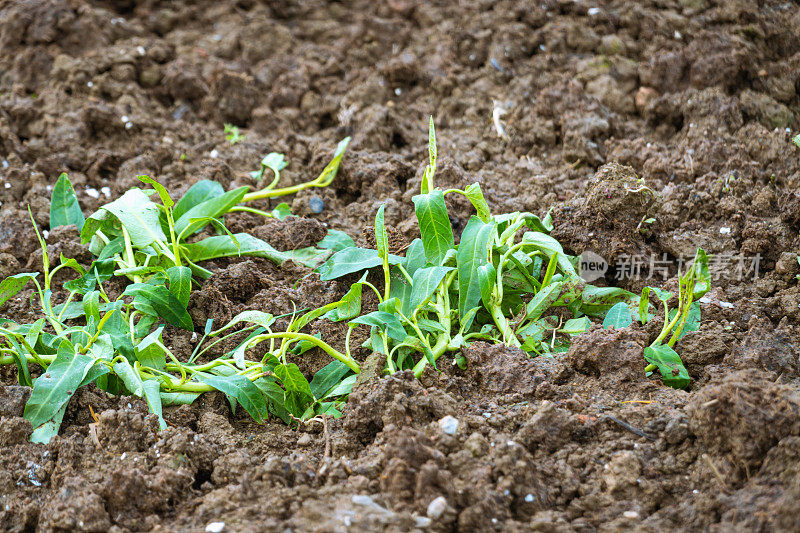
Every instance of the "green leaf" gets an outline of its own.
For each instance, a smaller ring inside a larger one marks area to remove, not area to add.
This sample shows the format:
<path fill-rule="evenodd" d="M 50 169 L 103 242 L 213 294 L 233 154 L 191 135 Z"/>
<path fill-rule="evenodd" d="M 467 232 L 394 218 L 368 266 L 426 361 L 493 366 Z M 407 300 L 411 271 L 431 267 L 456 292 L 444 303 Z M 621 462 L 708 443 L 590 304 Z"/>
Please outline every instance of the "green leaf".
<path fill-rule="evenodd" d="M 686 369 L 683 364 L 678 353 L 666 345 L 647 346 L 644 350 L 644 357 L 647 362 L 657 366 L 661 374 L 664 384 L 674 388 L 683 389 L 689 386 L 691 380 Z"/>
<path fill-rule="evenodd" d="M 318 177 L 313 182 L 316 187 L 326 187 L 330 185 L 337 175 L 342 158 L 351 139 L 350 137 L 347 137 L 338 143 L 334 156 L 330 163 L 326 166 Z"/>
<path fill-rule="evenodd" d="M 68 178 L 66 173 L 62 173 L 59 177 L 52 193 L 50 208 L 50 226 L 51 230 L 57 227 L 73 224 L 80 230 L 83 226 L 85 219 L 80 207 L 74 190 Z"/>
<path fill-rule="evenodd" d="M 388 237 L 384 221 L 384 217 L 385 203 L 377 211 L 375 219 L 375 226 L 374 228 L 375 232 L 376 248 L 381 259 L 388 257 Z"/>
<path fill-rule="evenodd" d="M 199 380 L 224 393 L 230 398 L 235 399 L 248 413 L 257 422 L 262 422 L 267 411 L 267 407 L 262 393 L 258 387 L 246 377 L 236 374 L 221 376 L 200 372 L 195 375 Z"/>
<path fill-rule="evenodd" d="M 701 309 L 698 302 L 693 302 L 690 306 L 687 315 L 687 319 L 681 332 L 677 339 L 678 340 L 682 339 L 688 332 L 699 330 L 701 319 Z M 673 320 L 678 309 L 671 309 L 669 315 L 669 321 Z"/>
<path fill-rule="evenodd" d="M 122 294 L 136 297 L 133 305 L 144 313 L 147 305 L 151 306 L 156 315 L 173 325 L 189 331 L 194 331 L 194 326 L 191 317 L 186 309 L 176 297 L 163 285 L 152 285 L 144 283 L 136 283 L 128 286 Z"/>
<path fill-rule="evenodd" d="M 17 368 L 17 377 L 19 385 L 28 386 L 32 386 L 32 382 L 26 356 L 28 352 L 28 350 L 18 343 L 12 335 L 4 334 L 6 341 L 10 344 L 12 349 L 11 356 Z"/>
<path fill-rule="evenodd" d="M 429 119 L 429 139 L 428 143 L 429 155 L 429 165 L 434 168 L 436 167 L 437 163 L 437 143 L 434 122 L 432 114 Z"/>
<path fill-rule="evenodd" d="M 164 327 L 160 326 L 149 334 L 138 343 L 134 349 L 135 357 L 143 367 L 147 367 L 157 370 L 163 370 L 166 363 L 166 354 L 161 344 L 160 337 Z"/>
<path fill-rule="evenodd" d="M 23 416 L 30 421 L 34 428 L 38 427 L 54 417 L 59 410 L 68 402 L 82 382 L 95 362 L 93 358 L 75 351 L 74 347 L 68 340 L 63 340 L 59 346 L 56 358 L 48 367 L 46 371 L 34 381 L 32 393 L 25 407 Z"/>
<path fill-rule="evenodd" d="M 592 316 L 604 315 L 614 305 L 620 302 L 624 302 L 632 306 L 638 306 L 639 300 L 639 296 L 623 289 L 615 287 L 598 287 L 587 284 L 579 294 L 579 298 L 576 302 L 579 310 L 583 313 Z"/>
<path fill-rule="evenodd" d="M 334 398 L 339 396 L 348 395 L 351 393 L 354 386 L 358 377 L 357 375 L 351 375 L 344 379 L 340 382 L 334 387 L 325 394 L 323 399 L 330 398 Z"/>
<path fill-rule="evenodd" d="M 33 443 L 43 444 L 47 444 L 52 438 L 58 434 L 67 406 L 66 402 L 55 414 L 52 419 L 51 419 L 35 429 L 32 433 L 29 440 Z"/>
<path fill-rule="evenodd" d="M 574 267 L 565 254 L 561 245 L 558 241 L 549 235 L 536 231 L 532 231 L 524 233 L 522 242 L 527 244 L 531 247 L 542 252 L 549 259 L 555 254 L 557 254 L 558 267 L 561 272 L 570 279 L 574 279 L 579 278 Z"/>
<path fill-rule="evenodd" d="M 409 308 L 413 314 L 433 293 L 437 289 L 444 279 L 448 272 L 455 269 L 452 267 L 428 267 L 417 269 L 413 275 L 412 288 Z"/>
<path fill-rule="evenodd" d="M 336 322 L 338 321 L 349 320 L 358 316 L 361 311 L 361 302 L 363 287 L 363 283 L 366 279 L 366 272 L 362 277 L 359 282 L 353 284 L 349 290 L 335 308 L 323 315 L 330 320 Z"/>
<path fill-rule="evenodd" d="M 183 245 L 186 257 L 194 263 L 211 259 L 235 256 L 247 256 L 264 257 L 278 264 L 282 263 L 286 258 L 285 254 L 278 251 L 269 244 L 246 233 L 238 233 L 234 235 L 238 242 L 238 247 L 231 237 L 226 235 L 208 237 L 198 242 Z"/>
<path fill-rule="evenodd" d="M 167 208 L 171 208 L 175 205 L 168 192 L 166 188 L 155 180 L 147 176 L 143 175 L 140 175 L 136 177 L 144 183 L 148 184 L 153 186 L 160 198 L 163 206 Z"/>
<path fill-rule="evenodd" d="M 163 417 L 162 408 L 162 402 L 160 392 L 160 382 L 156 379 L 148 379 L 143 382 L 142 387 L 146 401 L 151 412 L 157 415 L 159 423 L 159 429 L 163 430 L 167 428 L 167 425 Z"/>
<path fill-rule="evenodd" d="M 214 337 L 240 323 L 244 322 L 257 325 L 269 329 L 275 321 L 275 317 L 271 314 L 255 310 L 247 310 L 238 314 L 223 327 L 215 331 L 209 333 L 209 336 Z"/>
<path fill-rule="evenodd" d="M 141 398 L 143 396 L 144 392 L 142 379 L 127 360 L 128 359 L 119 359 L 113 366 L 113 371 L 123 382 L 130 393 Z"/>
<path fill-rule="evenodd" d="M 630 310 L 628 306 L 625 302 L 619 302 L 610 309 L 603 320 L 603 328 L 608 329 L 612 327 L 616 329 L 622 329 L 631 325 L 633 321 L 632 319 Z"/>
<path fill-rule="evenodd" d="M 209 218 L 217 218 L 223 215 L 240 202 L 248 190 L 248 187 L 244 186 L 225 193 L 220 196 L 208 199 L 201 203 L 191 208 L 178 219 L 175 222 L 175 230 L 176 234 L 186 237 L 195 233 L 204 227 L 210 222 Z"/>
<path fill-rule="evenodd" d="M 351 321 L 350 324 L 360 324 L 374 326 L 388 333 L 389 337 L 398 342 L 402 342 L 406 337 L 405 329 L 397 316 L 383 311 L 376 311 L 362 316 Z"/>
<path fill-rule="evenodd" d="M 163 406 L 184 405 L 190 405 L 199 397 L 201 393 L 187 392 L 173 392 L 161 391 L 159 395 Z"/>
<path fill-rule="evenodd" d="M 650 318 L 649 307 L 649 294 L 652 288 L 645 286 L 642 291 L 639 303 L 639 319 L 641 324 L 645 324 Z"/>
<path fill-rule="evenodd" d="M 526 306 L 526 319 L 533 321 L 538 320 L 547 309 L 549 309 L 559 297 L 563 286 L 563 282 L 553 282 L 539 290 L 534 297 Z"/>
<path fill-rule="evenodd" d="M 14 296 L 26 285 L 28 281 L 37 277 L 39 273 L 21 273 L 9 276 L 0 283 L 0 305 L 1 305 Z"/>
<path fill-rule="evenodd" d="M 484 223 L 479 218 L 472 216 L 468 222 L 462 234 L 456 257 L 458 271 L 459 299 L 458 305 L 459 315 L 463 319 L 467 311 L 478 305 L 481 300 L 481 290 L 477 272 L 480 267 L 488 263 L 488 254 L 489 242 L 496 230 L 496 222 Z"/>
<path fill-rule="evenodd" d="M 275 376 L 279 379 L 285 390 L 285 408 L 296 417 L 301 417 L 307 408 L 307 404 L 313 400 L 313 395 L 309 384 L 295 363 L 281 364 L 274 369 Z"/>
<path fill-rule="evenodd" d="M 589 330 L 591 326 L 591 321 L 586 316 L 579 318 L 575 318 L 567 320 L 559 331 L 567 334 L 574 335 L 583 333 Z"/>
<path fill-rule="evenodd" d="M 292 420 L 288 412 L 285 407 L 285 391 L 278 385 L 274 376 L 264 376 L 255 380 L 254 383 L 261 391 L 264 395 L 266 399 L 269 411 L 279 418 L 288 425 Z"/>
<path fill-rule="evenodd" d="M 166 272 L 169 282 L 169 290 L 181 304 L 184 308 L 188 306 L 191 287 L 191 269 L 187 267 L 181 267 L 175 266 L 167 269 Z"/>
<path fill-rule="evenodd" d="M 412 199 L 415 205 L 415 210 L 427 259 L 435 265 L 442 265 L 448 250 L 455 248 L 452 228 L 445 203 L 443 192 L 435 189 L 431 193 L 414 196 Z"/>
<path fill-rule="evenodd" d="M 488 263 L 477 268 L 477 273 L 481 299 L 484 305 L 487 309 L 491 309 L 494 304 L 493 301 L 493 293 L 496 283 L 496 270 L 492 263 Z"/>
<path fill-rule="evenodd" d="M 330 363 L 318 371 L 314 376 L 309 386 L 311 392 L 315 399 L 319 400 L 323 399 L 328 391 L 341 382 L 341 381 L 350 371 L 349 367 L 336 360 Z"/>
<path fill-rule="evenodd" d="M 366 249 L 364 248 L 351 247 L 342 250 L 336 253 L 324 264 L 318 268 L 318 272 L 322 281 L 326 281 L 338 278 L 352 273 L 382 265 L 383 262 L 377 250 Z M 389 253 L 389 264 L 396 264 L 402 262 L 403 258 Z"/>
<path fill-rule="evenodd" d="M 283 203 L 278 204 L 275 208 L 271 210 L 271 214 L 274 218 L 279 220 L 283 220 L 292 214 L 291 209 L 288 203 L 283 202 Z"/>
<path fill-rule="evenodd" d="M 201 180 L 192 185 L 189 189 L 173 208 L 173 215 L 176 220 L 180 219 L 184 214 L 192 208 L 204 202 L 217 197 L 222 196 L 225 192 L 222 185 L 214 181 L 208 180 Z"/>
<path fill-rule="evenodd" d="M 166 238 L 159 221 L 159 207 L 150 200 L 146 193 L 136 187 L 129 190 L 118 199 L 102 207 L 100 211 L 107 211 L 119 220 L 128 232 L 134 247 L 142 249 L 157 241 L 165 242 Z"/>
<path fill-rule="evenodd" d="M 281 252 L 284 256 L 286 260 L 290 260 L 307 267 L 312 268 L 316 268 L 326 261 L 332 254 L 332 250 L 320 249 L 312 246 L 298 249 Z"/>
<path fill-rule="evenodd" d="M 710 290 L 710 283 L 709 266 L 707 254 L 702 248 L 698 248 L 696 254 L 692 267 L 693 274 L 695 279 L 693 293 L 693 299 L 698 300 Z"/>
<path fill-rule="evenodd" d="M 325 249 L 329 249 L 337 252 L 346 248 L 355 247 L 355 243 L 351 237 L 343 231 L 330 229 L 327 234 L 317 245 L 318 248 Z"/>
<path fill-rule="evenodd" d="M 480 185 L 476 182 L 468 186 L 464 191 L 466 196 L 474 206 L 481 221 L 488 224 L 491 220 L 491 211 L 483 195 Z"/>

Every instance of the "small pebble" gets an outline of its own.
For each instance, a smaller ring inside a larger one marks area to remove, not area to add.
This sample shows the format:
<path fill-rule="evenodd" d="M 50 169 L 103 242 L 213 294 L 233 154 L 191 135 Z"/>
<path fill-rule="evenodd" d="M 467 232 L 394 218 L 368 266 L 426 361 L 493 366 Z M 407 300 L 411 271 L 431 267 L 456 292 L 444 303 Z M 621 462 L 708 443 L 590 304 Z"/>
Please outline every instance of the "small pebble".
<path fill-rule="evenodd" d="M 639 517 L 639 513 L 635 511 L 627 511 L 623 513 L 624 518 L 634 519 Z"/>
<path fill-rule="evenodd" d="M 111 194 L 111 190 L 110 187 L 106 186 L 105 186 L 101 188 L 100 191 L 105 197 L 109 198 Z"/>
<path fill-rule="evenodd" d="M 121 118 L 121 121 L 124 123 L 126 123 L 130 121 L 129 117 L 127 115 L 123 115 Z"/>
<path fill-rule="evenodd" d="M 208 533 L 221 533 L 225 528 L 225 522 L 212 522 L 206 525 L 205 532 Z"/>
<path fill-rule="evenodd" d="M 219 154 L 218 150 L 214 149 L 208 155 L 212 158 L 216 158 L 220 155 Z"/>
<path fill-rule="evenodd" d="M 396 88 L 394 91 L 395 95 L 400 96 L 402 93 L 402 89 L 400 88 Z"/>
<path fill-rule="evenodd" d="M 318 196 L 313 196 L 308 200 L 309 208 L 313 213 L 318 214 L 322 212 L 324 208 L 324 201 Z"/>
<path fill-rule="evenodd" d="M 525 502 L 530 503 L 534 501 L 535 499 L 535 498 L 532 493 L 531 495 L 530 493 L 525 496 Z"/>
<path fill-rule="evenodd" d="M 145 48 L 142 46 L 138 46 L 137 49 L 137 53 L 138 51 L 139 55 L 144 56 L 146 52 Z"/>
<path fill-rule="evenodd" d="M 299 446 L 304 447 L 308 446 L 312 444 L 312 439 L 310 435 L 306 433 L 305 433 L 298 439 L 297 444 Z"/>
<path fill-rule="evenodd" d="M 2 167 L 4 168 L 8 168 L 10 166 L 8 161 L 7 160 L 3 160 L 2 163 Z"/>
<path fill-rule="evenodd" d="M 100 193 L 97 189 L 91 188 L 86 188 L 85 191 L 88 197 L 95 198 L 95 199 L 99 198 Z"/>
<path fill-rule="evenodd" d="M 11 184 L 8 182 L 7 181 L 4 185 L 4 188 L 7 189 L 11 188 Z"/>
<path fill-rule="evenodd" d="M 727 227 L 720 227 L 719 232 L 724 235 L 729 234 L 730 234 L 731 230 L 731 228 Z"/>
<path fill-rule="evenodd" d="M 125 129 L 131 129 L 133 127 L 133 123 L 129 121 L 125 123 Z"/>
<path fill-rule="evenodd" d="M 448 435 L 455 435 L 458 429 L 459 425 L 459 420 L 449 415 L 447 415 L 438 421 L 438 424 L 442 432 Z"/>
<path fill-rule="evenodd" d="M 593 16 L 598 15 L 601 11 L 599 8 L 595 7 L 588 9 L 588 12 L 587 10 L 588 15 Z"/>
<path fill-rule="evenodd" d="M 447 502 L 444 497 L 440 496 L 431 501 L 427 508 L 427 516 L 432 519 L 437 519 L 441 517 L 444 513 L 447 507 Z"/>
<path fill-rule="evenodd" d="M 49 235 L 49 231 L 47 230 L 43 230 L 43 237 L 45 240 L 48 239 Z"/>
<path fill-rule="evenodd" d="M 87 87 L 91 88 L 93 87 L 93 83 L 94 82 L 90 81 L 88 82 L 87 83 Z"/>

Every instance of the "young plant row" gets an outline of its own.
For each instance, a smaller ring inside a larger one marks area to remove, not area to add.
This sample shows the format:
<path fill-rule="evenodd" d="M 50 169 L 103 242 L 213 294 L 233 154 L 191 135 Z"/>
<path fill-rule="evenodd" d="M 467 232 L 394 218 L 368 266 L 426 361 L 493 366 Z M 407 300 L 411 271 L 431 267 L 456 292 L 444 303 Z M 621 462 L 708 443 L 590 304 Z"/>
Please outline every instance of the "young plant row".
<path fill-rule="evenodd" d="M 562 246 L 550 235 L 552 219 L 524 212 L 493 215 L 477 182 L 463 190 L 435 187 L 437 153 L 432 119 L 429 131 L 429 157 L 420 192 L 413 200 L 420 233 L 401 256 L 391 253 L 382 206 L 375 215 L 375 248 L 360 248 L 345 234 L 333 231 L 315 247 L 286 254 L 247 234 L 230 234 L 221 221 L 225 214 L 236 210 L 283 217 L 289 207 L 280 207 L 270 213 L 240 205 L 247 201 L 295 193 L 308 186 L 327 186 L 335 175 L 347 141 L 341 142 L 332 161 L 318 179 L 295 187 L 276 188 L 285 161 L 280 154 L 269 154 L 253 177 L 261 181 L 269 168 L 274 180 L 258 192 L 248 194 L 246 187 L 226 192 L 216 182 L 197 182 L 176 204 L 162 186 L 150 178 L 140 177 L 155 190 L 132 189 L 85 220 L 65 175 L 55 187 L 51 209 L 51 227 L 75 223 L 96 258 L 88 270 L 62 256 L 60 266 L 50 269 L 45 242 L 40 238 L 44 261 L 43 284 L 34 273 L 13 276 L 0 283 L 0 304 L 33 280 L 43 316 L 33 324 L 7 324 L 0 329 L 0 364 L 17 364 L 20 383 L 34 387 L 24 413 L 35 428 L 33 441 L 46 441 L 57 432 L 67 403 L 77 388 L 92 382 L 112 393 L 142 396 L 163 425 L 162 406 L 192 402 L 201 393 L 218 389 L 259 422 L 271 413 L 288 423 L 339 413 L 338 406 L 349 393 L 361 369 L 349 342 L 356 327 L 370 327 L 365 347 L 381 356 L 378 371 L 390 373 L 411 369 L 418 377 L 428 365 L 436 369 L 448 352 L 462 368 L 461 349 L 478 340 L 515 346 L 534 356 L 550 356 L 568 350 L 573 337 L 589 330 L 593 318 L 603 318 L 604 326 L 627 327 L 636 313 L 643 324 L 651 318 L 649 296 L 652 291 L 664 305 L 665 321 L 661 334 L 644 352 L 648 375 L 658 370 L 667 386 L 686 387 L 690 379 L 673 347 L 684 333 L 699 326 L 698 300 L 709 288 L 706 256 L 700 249 L 692 267 L 680 277 L 677 309 L 668 308 L 673 295 L 656 288 L 646 288 L 640 296 L 620 288 L 586 285 L 576 270 L 577 259 L 564 253 Z M 209 320 L 193 354 L 173 354 L 162 342 L 164 323 L 194 331 L 187 307 L 194 280 L 211 276 L 199 263 L 211 258 L 253 254 L 279 262 L 290 259 L 314 266 L 328 258 L 316 271 L 324 281 L 362 272 L 341 300 L 292 317 L 285 331 L 272 331 L 276 317 L 257 310 L 245 311 L 217 330 Z M 344 351 L 336 350 L 328 341 L 302 332 L 313 320 L 347 321 Z M 456 242 L 445 199 L 450 195 L 464 195 L 476 209 Z M 313 347 L 323 350 L 334 360 L 308 381 L 292 360 Z M 53 275 L 62 268 L 77 270 L 78 278 L 63 285 L 70 294 L 62 305 L 51 305 Z M 127 287 L 117 299 L 111 300 L 102 285 L 113 276 L 125 276 Z M 378 308 L 362 312 L 362 291 L 375 292 Z M 219 354 L 220 343 L 236 336 L 239 341 L 235 349 Z M 200 238 L 196 235 L 210 224 L 219 234 Z M 33 380 L 27 365 L 39 365 L 43 373 Z M 382 283 L 371 283 L 370 271 L 382 276 Z M 246 354 L 260 354 L 254 361 Z"/>

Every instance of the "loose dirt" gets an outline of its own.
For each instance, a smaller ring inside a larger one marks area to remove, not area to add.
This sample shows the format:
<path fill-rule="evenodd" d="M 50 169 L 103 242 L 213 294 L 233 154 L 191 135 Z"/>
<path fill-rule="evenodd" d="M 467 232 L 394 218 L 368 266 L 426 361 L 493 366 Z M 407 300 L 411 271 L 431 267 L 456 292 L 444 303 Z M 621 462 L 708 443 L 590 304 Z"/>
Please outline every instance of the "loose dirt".
<path fill-rule="evenodd" d="M 278 421 L 255 424 L 218 394 L 205 395 L 193 405 L 164 409 L 169 427 L 162 432 L 139 398 L 112 398 L 93 387 L 79 391 L 69 405 L 60 434 L 47 445 L 29 444 L 30 424 L 20 416 L 29 391 L 16 385 L 11 368 L 0 373 L 0 529 L 8 531 L 203 531 L 210 522 L 224 522 L 226 531 L 429 531 L 796 530 L 800 483 L 800 267 L 800 156 L 789 140 L 800 126 L 800 11 L 793 2 L 732 0 L 581 0 L 351 1 L 339 2 L 10 0 L 0 3 L 0 277 L 40 267 L 41 261 L 26 209 L 47 230 L 50 189 L 60 172 L 68 172 L 86 214 L 137 183 L 136 174 L 153 175 L 179 195 L 199 179 L 216 179 L 227 188 L 255 184 L 249 173 L 269 151 L 285 153 L 291 164 L 281 174 L 286 185 L 315 178 L 342 137 L 354 137 L 334 184 L 288 198 L 295 217 L 278 223 L 239 213 L 228 222 L 287 251 L 309 245 L 334 227 L 359 240 L 381 202 L 398 243 L 417 236 L 411 197 L 418 192 L 426 155 L 427 116 L 435 115 L 439 140 L 439 185 L 458 188 L 478 181 L 495 212 L 554 209 L 555 234 L 571 254 L 594 250 L 611 264 L 603 282 L 635 291 L 674 277 L 678 260 L 701 246 L 718 258 L 700 332 L 689 333 L 678 345 L 693 381 L 688 391 L 671 390 L 643 375 L 642 349 L 659 334 L 653 327 L 588 331 L 564 357 L 529 359 L 518 350 L 478 343 L 465 350 L 466 370 L 446 363 L 415 381 L 408 373 L 364 382 L 354 391 L 341 419 L 292 430 Z M 189 306 L 195 323 L 228 319 L 245 308 L 281 313 L 334 301 L 348 289 L 346 281 L 322 282 L 305 267 L 238 258 L 207 265 L 213 273 Z M 50 231 L 51 253 L 89 260 L 73 228 Z M 29 289 L 0 307 L 0 316 L 29 319 Z M 457 233 L 473 212 L 460 196 L 448 206 Z M 190 336 L 168 329 L 165 339 L 177 354 L 192 349 Z M 221 134 L 223 121 L 239 125 L 246 138 L 232 147 Z M 627 257 L 646 256 L 638 278 L 621 276 Z M 313 350 L 296 362 L 309 374 L 327 361 Z M 343 328 L 323 331 L 335 346 L 343 344 Z M 651 256 L 672 266 L 650 266 Z"/>

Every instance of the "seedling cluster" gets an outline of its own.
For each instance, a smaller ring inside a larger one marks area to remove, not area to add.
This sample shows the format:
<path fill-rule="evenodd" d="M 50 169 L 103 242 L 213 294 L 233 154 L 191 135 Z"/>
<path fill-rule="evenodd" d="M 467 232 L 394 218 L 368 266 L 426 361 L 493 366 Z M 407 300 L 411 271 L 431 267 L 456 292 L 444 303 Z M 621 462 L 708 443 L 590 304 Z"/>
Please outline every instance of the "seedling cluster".
<path fill-rule="evenodd" d="M 70 181 L 63 174 L 55 185 L 51 205 L 51 227 L 75 223 L 95 258 L 87 270 L 71 258 L 61 257 L 59 265 L 51 269 L 45 240 L 39 237 L 43 253 L 43 273 L 20 273 L 0 282 L 0 305 L 31 281 L 43 316 L 30 325 L 0 320 L 0 364 L 16 364 L 20 383 L 34 388 L 24 413 L 35 428 L 32 440 L 43 443 L 57 433 L 68 402 L 77 388 L 92 383 L 113 394 L 131 394 L 143 397 L 164 428 L 162 406 L 193 402 L 201 393 L 218 390 L 260 422 L 271 413 L 288 423 L 337 414 L 362 369 L 352 352 L 350 339 L 355 328 L 368 326 L 370 334 L 363 346 L 380 355 L 379 371 L 389 373 L 411 369 L 417 377 L 429 366 L 438 368 L 444 354 L 454 354 L 453 362 L 464 367 L 461 349 L 478 340 L 518 347 L 533 356 L 550 356 L 568 350 L 572 338 L 590 329 L 593 317 L 604 318 L 603 327 L 628 327 L 637 311 L 642 324 L 651 319 L 649 296 L 652 291 L 664 305 L 665 325 L 655 342 L 644 351 L 648 374 L 658 369 L 666 385 L 685 388 L 690 380 L 673 346 L 686 331 L 698 328 L 700 311 L 696 301 L 708 288 L 707 257 L 700 249 L 693 265 L 679 280 L 678 308 L 670 311 L 671 294 L 648 286 L 640 296 L 619 288 L 587 285 L 576 272 L 577 258 L 567 255 L 550 233 L 553 221 L 525 212 L 493 215 L 477 182 L 464 189 L 443 189 L 436 187 L 437 147 L 432 118 L 429 130 L 429 158 L 419 194 L 413 200 L 420 233 L 401 256 L 391 253 L 382 205 L 375 216 L 375 248 L 360 248 L 343 232 L 333 231 L 315 247 L 283 253 L 246 233 L 230 234 L 223 222 L 225 214 L 239 210 L 280 218 L 290 213 L 285 203 L 269 212 L 241 204 L 329 185 L 336 175 L 349 138 L 340 143 L 331 162 L 317 179 L 296 186 L 276 188 L 286 163 L 282 154 L 268 154 L 251 176 L 261 185 L 270 171 L 273 180 L 255 193 L 243 187 L 226 192 L 217 182 L 198 181 L 175 203 L 166 189 L 148 176 L 139 178 L 153 189 L 131 189 L 84 220 Z M 299 314 L 293 314 L 285 331 L 272 331 L 277 317 L 258 310 L 245 311 L 217 330 L 209 320 L 192 354 L 173 354 L 162 341 L 165 324 L 195 332 L 187 307 L 193 287 L 212 274 L 200 264 L 212 258 L 252 254 L 278 263 L 290 259 L 315 267 L 322 281 L 363 273 L 339 301 Z M 302 330 L 314 320 L 347 321 L 344 352 Z M 464 195 L 476 209 L 456 243 L 446 204 L 447 196 Z M 291 359 L 315 347 L 334 359 L 309 381 Z M 53 276 L 64 267 L 76 271 L 79 277 L 63 284 L 69 294 L 64 303 L 52 305 Z M 103 286 L 113 277 L 124 278 L 125 289 L 113 300 Z M 362 295 L 364 290 L 375 292 L 378 308 L 363 312 Z M 221 343 L 237 335 L 236 348 L 219 354 Z M 34 379 L 28 365 L 39 366 L 42 373 Z M 255 352 L 262 355 L 255 361 L 245 356 Z M 382 274 L 382 284 L 368 274 Z"/>

